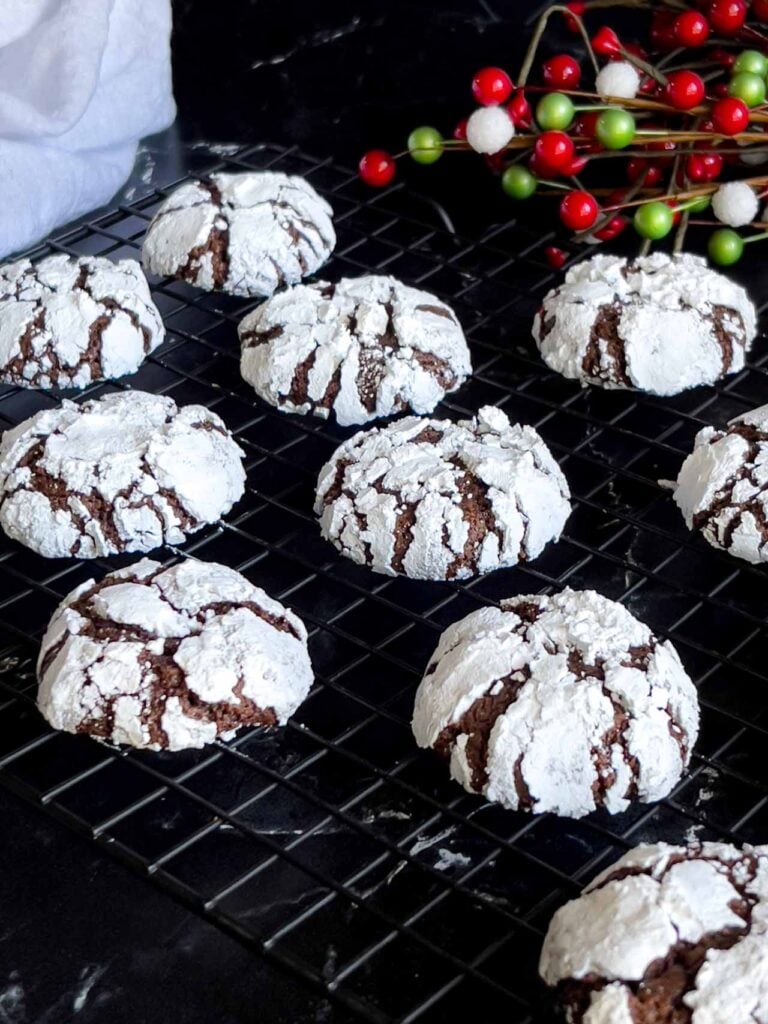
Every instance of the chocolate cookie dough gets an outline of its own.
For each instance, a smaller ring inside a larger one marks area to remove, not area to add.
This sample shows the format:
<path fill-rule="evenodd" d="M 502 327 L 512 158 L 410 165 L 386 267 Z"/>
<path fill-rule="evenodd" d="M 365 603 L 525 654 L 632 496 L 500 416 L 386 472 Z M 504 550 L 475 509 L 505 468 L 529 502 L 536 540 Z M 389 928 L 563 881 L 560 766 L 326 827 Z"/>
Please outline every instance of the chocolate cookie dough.
<path fill-rule="evenodd" d="M 707 843 L 685 847 L 663 844 L 637 846 L 596 878 L 579 897 L 559 909 L 552 919 L 541 954 L 540 972 L 545 982 L 557 990 L 571 1024 L 764 1024 L 768 1019 L 768 848 Z"/>
<path fill-rule="evenodd" d="M 303 178 L 267 171 L 238 174 L 216 174 L 205 180 L 187 182 L 171 194 L 157 212 L 148 229 L 143 246 L 143 264 L 151 273 L 179 278 L 205 290 L 219 290 L 241 296 L 269 296 L 280 286 L 296 283 L 319 268 L 327 260 L 336 242 L 330 206 Z"/>
<path fill-rule="evenodd" d="M 710 268 L 702 258 L 688 254 L 672 256 L 661 252 L 632 260 L 612 255 L 597 255 L 568 269 L 564 283 L 547 294 L 534 322 L 533 334 L 546 365 L 566 377 L 608 388 L 633 388 L 663 396 L 713 382 L 742 369 L 756 330 L 755 310 L 744 289 Z"/>
<path fill-rule="evenodd" d="M 459 387 L 471 372 L 470 356 L 461 326 L 452 310 L 431 294 L 406 286 L 392 277 L 371 275 L 330 284 L 325 282 L 297 286 L 274 296 L 246 317 L 238 327 L 242 346 L 241 373 L 262 399 L 284 411 L 327 418 L 332 412 L 341 425 L 360 424 L 406 410 L 422 414 L 430 412 L 445 395 Z"/>
<path fill-rule="evenodd" d="M 708 426 L 697 433 L 693 452 L 683 462 L 676 484 L 674 499 L 681 511 L 689 528 L 700 532 L 711 545 L 753 563 L 768 561 L 768 404 L 733 420 L 723 431 Z"/>
<path fill-rule="evenodd" d="M 70 257 L 63 254 L 50 256 L 33 265 L 28 259 L 0 266 L 0 383 L 41 388 L 82 388 L 103 378 L 117 378 L 137 371 L 144 358 L 163 341 L 164 327 L 139 264 L 130 259 L 115 263 L 99 257 Z"/>
<path fill-rule="evenodd" d="M 602 806 L 612 813 L 625 811 L 632 801 L 649 802 L 667 796 L 687 767 L 698 732 L 699 711 L 696 691 L 670 642 L 661 642 L 622 606 L 594 592 L 566 590 L 554 596 L 520 596 L 472 613 L 443 632 L 417 692 L 412 725 L 418 746 L 433 749 L 449 761 L 451 776 L 466 789 L 514 810 L 554 813 L 576 819 Z"/>
<path fill-rule="evenodd" d="M 9 536 L 45 556 L 89 558 L 125 552 L 146 551 L 163 544 L 180 544 L 187 536 L 226 513 L 243 492 L 245 475 L 241 462 L 243 454 L 219 417 L 200 405 L 178 407 L 171 398 L 131 390 L 78 405 L 66 400 L 61 407 L 42 411 L 3 434 L 0 444 L 0 524 Z"/>
<path fill-rule="evenodd" d="M 201 747 L 220 736 L 227 738 L 242 726 L 268 726 L 285 723 L 311 689 L 312 677 L 305 626 L 295 615 L 230 567 L 188 559 L 169 568 L 145 559 L 96 581 L 91 579 L 79 586 L 58 607 L 44 636 L 38 662 L 38 704 L 43 715 L 54 728 L 140 748 L 176 750 Z"/>
<path fill-rule="evenodd" d="M 537 557 L 550 540 L 558 538 L 570 511 L 568 484 L 545 443 L 532 427 L 512 425 L 501 409 L 487 406 L 472 420 L 455 422 L 408 417 L 387 426 L 359 432 L 339 447 L 320 473 L 315 506 L 323 535 L 350 559 L 385 574 L 437 580 L 466 578 Z"/>

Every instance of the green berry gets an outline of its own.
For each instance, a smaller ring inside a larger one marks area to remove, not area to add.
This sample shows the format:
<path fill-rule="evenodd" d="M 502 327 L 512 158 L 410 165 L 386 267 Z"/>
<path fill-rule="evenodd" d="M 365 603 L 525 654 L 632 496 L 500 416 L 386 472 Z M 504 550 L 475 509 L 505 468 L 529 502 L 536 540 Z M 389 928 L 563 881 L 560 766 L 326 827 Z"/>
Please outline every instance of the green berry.
<path fill-rule="evenodd" d="M 608 149 L 615 150 L 623 149 L 630 145 L 635 137 L 636 129 L 635 121 L 632 115 L 626 111 L 619 108 L 609 108 L 600 115 L 595 126 L 595 134 L 599 142 Z"/>
<path fill-rule="evenodd" d="M 634 215 L 633 222 L 635 229 L 640 236 L 647 239 L 656 240 L 664 238 L 670 231 L 673 225 L 674 215 L 673 210 L 663 202 L 655 201 L 641 205 Z"/>
<path fill-rule="evenodd" d="M 711 235 L 708 242 L 708 253 L 711 261 L 721 266 L 728 266 L 737 263 L 743 254 L 744 242 L 741 236 L 735 231 L 729 228 L 722 228 L 714 231 Z"/>
<path fill-rule="evenodd" d="M 572 122 L 575 114 L 573 103 L 567 95 L 557 92 L 546 94 L 539 102 L 536 108 L 536 121 L 543 130 L 566 130 Z"/>
<path fill-rule="evenodd" d="M 421 126 L 414 129 L 408 137 L 407 144 L 410 155 L 419 164 L 431 164 L 437 161 L 444 151 L 443 139 L 441 134 L 436 128 L 429 126 Z"/>
<path fill-rule="evenodd" d="M 758 75 L 750 72 L 741 72 L 734 75 L 729 82 L 728 91 L 729 96 L 741 99 L 749 107 L 757 107 L 765 101 L 766 93 L 766 84 L 764 79 Z"/>
<path fill-rule="evenodd" d="M 699 198 L 694 201 L 686 202 L 685 207 L 691 213 L 700 213 L 707 209 L 710 205 L 711 201 L 711 197 L 706 195 Z"/>
<path fill-rule="evenodd" d="M 538 185 L 538 180 L 531 172 L 521 165 L 514 164 L 506 168 L 501 179 L 502 188 L 507 195 L 516 200 L 524 200 L 530 197 L 535 192 Z"/>
<path fill-rule="evenodd" d="M 733 68 L 733 73 L 737 74 L 742 72 L 746 72 L 754 74 L 764 78 L 768 73 L 768 60 L 760 51 L 754 50 L 744 50 L 738 57 L 734 63 Z"/>

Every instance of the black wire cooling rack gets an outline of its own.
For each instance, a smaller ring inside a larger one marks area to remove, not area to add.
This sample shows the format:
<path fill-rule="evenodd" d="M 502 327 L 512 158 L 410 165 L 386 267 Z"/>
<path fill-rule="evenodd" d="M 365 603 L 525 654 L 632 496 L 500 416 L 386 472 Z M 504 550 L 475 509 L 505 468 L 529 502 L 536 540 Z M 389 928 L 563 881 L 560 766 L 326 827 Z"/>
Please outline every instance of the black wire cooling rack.
<path fill-rule="evenodd" d="M 262 405 L 239 377 L 236 323 L 250 304 L 168 281 L 153 289 L 169 331 L 166 343 L 131 380 L 89 388 L 87 397 L 125 386 L 170 394 L 178 403 L 201 402 L 219 412 L 247 452 L 248 491 L 226 522 L 194 536 L 184 551 L 233 566 L 300 613 L 310 629 L 316 688 L 286 729 L 265 734 L 245 730 L 234 742 L 180 755 L 118 752 L 90 740 L 51 733 L 35 710 L 34 662 L 39 638 L 54 607 L 77 583 L 131 560 L 47 561 L 4 539 L 0 545 L 0 782 L 128 864 L 134 871 L 286 972 L 291 983 L 317 992 L 318 1021 L 445 1022 L 479 1016 L 485 1024 L 540 1021 L 547 1012 L 535 974 L 541 937 L 553 910 L 629 846 L 642 841 L 711 838 L 756 842 L 768 840 L 768 667 L 765 630 L 768 596 L 765 572 L 714 550 L 686 531 L 681 516 L 657 480 L 674 477 L 696 431 L 768 400 L 765 344 L 758 342 L 750 367 L 715 389 L 698 389 L 670 400 L 579 387 L 545 370 L 529 337 L 537 302 L 555 278 L 542 255 L 547 239 L 530 227 L 507 223 L 470 242 L 434 225 L 434 211 L 400 185 L 382 193 L 366 193 L 351 172 L 291 150 L 265 146 L 242 150 L 209 170 L 278 169 L 305 175 L 334 205 L 339 242 L 324 277 L 383 271 L 434 291 L 454 306 L 471 339 L 475 374 L 440 414 L 471 415 L 484 403 L 500 404 L 515 419 L 536 426 L 561 461 L 574 495 L 574 510 L 562 538 L 533 563 L 456 585 L 383 578 L 340 558 L 321 538 L 311 512 L 316 472 L 347 432 L 315 419 L 286 416 Z M 445 765 L 416 749 L 408 727 L 414 690 L 441 629 L 483 603 L 519 593 L 555 590 L 565 585 L 599 589 L 674 641 L 702 696 L 703 727 L 690 772 L 669 799 L 612 817 L 602 811 L 578 822 L 506 812 L 464 792 L 449 780 Z M 136 257 L 148 220 L 172 186 L 67 232 L 36 251 Z M 10 388 L 0 392 L 2 429 L 57 401 L 56 396 Z M 256 1015 L 267 1024 L 281 1019 L 267 994 Z"/>

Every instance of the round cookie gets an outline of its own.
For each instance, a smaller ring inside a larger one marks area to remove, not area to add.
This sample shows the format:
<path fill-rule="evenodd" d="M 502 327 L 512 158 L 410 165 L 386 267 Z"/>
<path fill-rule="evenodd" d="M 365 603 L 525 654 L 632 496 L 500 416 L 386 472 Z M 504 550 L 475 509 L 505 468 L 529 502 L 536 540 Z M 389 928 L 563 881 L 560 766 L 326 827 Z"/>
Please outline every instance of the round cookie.
<path fill-rule="evenodd" d="M 171 194 L 156 213 L 148 229 L 143 246 L 144 267 L 155 274 L 179 278 L 205 290 L 218 290 L 241 296 L 269 296 L 280 286 L 296 283 L 319 268 L 327 260 L 336 243 L 331 208 L 303 178 L 268 171 L 238 174 L 216 174 L 205 180 L 187 182 Z"/>
<path fill-rule="evenodd" d="M 340 425 L 360 424 L 406 410 L 421 414 L 430 413 L 446 393 L 456 390 L 471 372 L 470 354 L 460 325 L 451 309 L 431 294 L 406 286 L 390 276 L 370 275 L 333 284 L 322 282 L 299 286 L 274 296 L 246 317 L 238 327 L 242 346 L 241 373 L 263 400 L 284 411 L 327 418 L 332 411 Z"/>
<path fill-rule="evenodd" d="M 565 591 L 553 596 L 520 596 L 474 612 L 444 630 L 417 692 L 412 725 L 418 746 L 432 749 L 449 760 L 451 776 L 467 790 L 509 808 L 579 818 L 603 806 L 611 813 L 623 812 L 634 801 L 657 801 L 670 792 L 689 763 L 691 749 L 698 735 L 698 696 L 671 643 L 661 642 L 624 607 L 592 591 Z"/>
<path fill-rule="evenodd" d="M 190 559 L 168 568 L 146 558 L 129 567 L 109 574 L 100 581 L 88 580 L 68 595 L 56 611 L 44 636 L 38 662 L 38 706 L 53 728 L 141 748 L 177 750 L 202 747 L 220 735 L 228 738 L 241 726 L 284 724 L 308 693 L 313 680 L 305 627 L 299 618 L 230 567 Z"/>
<path fill-rule="evenodd" d="M 126 552 L 147 551 L 162 544 L 181 544 L 187 536 L 226 513 L 243 493 L 245 476 L 241 460 L 244 455 L 219 417 L 200 405 L 179 407 L 168 397 L 130 390 L 78 405 L 66 400 L 59 408 L 42 411 L 3 434 L 0 444 L 0 524 L 7 534 L 44 556 L 88 558 Z"/>
<path fill-rule="evenodd" d="M 82 388 L 101 379 L 120 377 L 135 372 L 147 355 L 161 344 L 165 330 L 139 264 L 130 259 L 115 263 L 99 257 L 71 257 L 58 253 L 33 264 L 26 259 L 0 266 L 0 383 L 43 388 Z"/>
<path fill-rule="evenodd" d="M 661 844 L 637 846 L 599 876 L 578 897 L 559 909 L 552 919 L 541 954 L 540 971 L 545 983 L 557 989 L 570 1024 L 755 1024 L 768 1021 L 768 846 L 737 848 L 728 844 L 706 843 L 686 847 Z"/>
<path fill-rule="evenodd" d="M 744 289 L 723 275 L 710 269 L 702 258 L 688 254 L 673 256 L 661 252 L 631 260 L 612 255 L 597 255 L 570 268 L 562 285 L 549 292 L 534 320 L 533 334 L 546 365 L 566 377 L 608 388 L 635 388 L 660 396 L 672 395 L 696 386 L 710 384 L 743 368 L 744 359 L 756 332 L 756 312 Z"/>
<path fill-rule="evenodd" d="M 725 550 L 752 563 L 768 561 L 768 404 L 735 419 L 723 430 L 707 427 L 699 431 L 695 438 L 694 451 L 684 460 L 675 486 L 674 499 L 683 514 L 688 528 L 699 531 L 712 546 Z"/>
<path fill-rule="evenodd" d="M 323 535 L 347 557 L 386 575 L 402 574 L 419 579 L 461 579 L 537 557 L 548 541 L 558 538 L 570 511 L 568 484 L 545 443 L 532 427 L 512 425 L 501 410 L 488 405 L 473 420 L 454 422 L 408 417 L 384 427 L 359 432 L 339 447 L 320 473 L 315 506 Z"/>

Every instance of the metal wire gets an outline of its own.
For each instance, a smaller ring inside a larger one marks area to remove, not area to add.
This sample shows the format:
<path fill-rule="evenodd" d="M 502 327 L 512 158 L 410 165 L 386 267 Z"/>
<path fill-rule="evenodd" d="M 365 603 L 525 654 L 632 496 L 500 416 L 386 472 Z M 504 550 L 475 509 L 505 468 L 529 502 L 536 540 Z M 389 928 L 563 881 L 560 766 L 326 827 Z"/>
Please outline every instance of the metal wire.
<path fill-rule="evenodd" d="M 90 387 L 83 399 L 127 386 L 170 394 L 178 403 L 202 402 L 221 414 L 247 453 L 248 491 L 225 523 L 193 536 L 184 551 L 232 565 L 299 612 L 307 624 L 318 683 L 285 731 L 242 733 L 234 742 L 176 755 L 117 751 L 84 739 L 52 734 L 35 711 L 34 655 L 53 607 L 78 583 L 131 560 L 48 561 L 2 539 L 0 554 L 0 784 L 46 810 L 263 958 L 282 967 L 291 983 L 310 987 L 335 1021 L 448 1022 L 482 1006 L 484 1022 L 530 1022 L 543 1012 L 535 968 L 541 936 L 553 909 L 626 848 L 640 841 L 715 838 L 758 842 L 768 835 L 768 773 L 763 752 L 768 733 L 768 676 L 764 654 L 768 600 L 762 571 L 713 550 L 691 535 L 658 479 L 673 478 L 697 428 L 752 408 L 767 392 L 764 352 L 724 384 L 662 401 L 630 392 L 585 391 L 545 370 L 529 339 L 531 318 L 553 275 L 542 255 L 549 238 L 522 224 L 504 223 L 471 240 L 443 230 L 428 205 L 399 185 L 377 194 L 365 192 L 352 173 L 294 150 L 259 145 L 218 161 L 210 170 L 275 168 L 305 175 L 333 203 L 340 242 L 324 277 L 382 270 L 432 290 L 455 307 L 470 337 L 476 374 L 442 406 L 441 415 L 470 415 L 488 401 L 538 428 L 566 469 L 575 506 L 563 538 L 532 564 L 463 583 L 433 584 L 379 577 L 338 557 L 320 537 L 311 512 L 316 472 L 348 431 L 319 421 L 281 415 L 260 403 L 239 376 L 236 323 L 251 304 L 165 280 L 152 289 L 166 322 L 168 341 L 130 381 Z M 594 588 L 624 603 L 659 634 L 672 639 L 699 687 L 703 708 L 702 733 L 690 772 L 669 799 L 613 817 L 601 812 L 578 822 L 508 813 L 464 793 L 448 780 L 444 765 L 415 750 L 408 724 L 415 685 L 442 628 L 481 604 L 517 593 L 555 590 L 565 585 Z M 54 251 L 136 257 L 149 219 L 168 189 L 67 231 L 31 255 Z M 56 396 L 8 388 L 0 393 L 0 425 L 4 428 L 57 401 Z"/>

